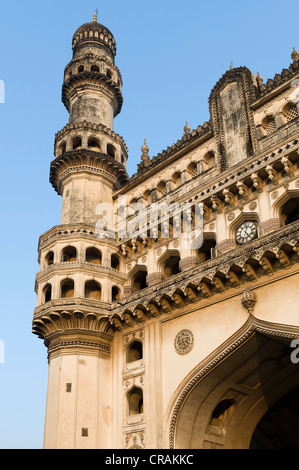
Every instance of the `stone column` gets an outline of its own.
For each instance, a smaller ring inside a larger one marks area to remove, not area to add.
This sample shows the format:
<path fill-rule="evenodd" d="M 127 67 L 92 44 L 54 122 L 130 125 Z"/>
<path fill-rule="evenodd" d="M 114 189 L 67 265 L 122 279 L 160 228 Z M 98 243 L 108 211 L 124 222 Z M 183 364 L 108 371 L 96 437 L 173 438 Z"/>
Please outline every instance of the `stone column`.
<path fill-rule="evenodd" d="M 83 332 L 76 329 L 62 331 L 55 331 L 46 336 L 45 343 L 48 347 L 49 367 L 49 377 L 46 408 L 44 443 L 44 449 L 56 449 L 60 448 L 73 449 L 108 448 L 111 444 L 111 427 L 112 413 L 111 390 L 112 386 L 110 352 L 112 336 L 110 334 L 87 330 Z"/>

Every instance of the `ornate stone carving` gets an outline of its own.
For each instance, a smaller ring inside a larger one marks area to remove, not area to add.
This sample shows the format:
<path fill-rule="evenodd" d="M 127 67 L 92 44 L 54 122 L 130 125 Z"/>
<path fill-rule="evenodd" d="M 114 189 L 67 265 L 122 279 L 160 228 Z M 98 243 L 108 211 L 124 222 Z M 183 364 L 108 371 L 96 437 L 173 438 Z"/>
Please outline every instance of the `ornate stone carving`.
<path fill-rule="evenodd" d="M 187 329 L 184 329 L 179 332 L 176 336 L 175 340 L 174 341 L 174 345 L 177 353 L 182 355 L 187 353 L 192 349 L 194 342 L 194 340 L 193 335 L 191 331 Z"/>
<path fill-rule="evenodd" d="M 256 209 L 257 208 L 257 204 L 254 200 L 254 202 L 251 202 L 249 206 L 249 209 L 252 211 Z"/>
<path fill-rule="evenodd" d="M 251 290 L 247 289 L 243 292 L 243 293 L 241 297 L 241 302 L 244 308 L 245 308 L 252 314 L 256 301 L 256 297 L 254 293 Z"/>

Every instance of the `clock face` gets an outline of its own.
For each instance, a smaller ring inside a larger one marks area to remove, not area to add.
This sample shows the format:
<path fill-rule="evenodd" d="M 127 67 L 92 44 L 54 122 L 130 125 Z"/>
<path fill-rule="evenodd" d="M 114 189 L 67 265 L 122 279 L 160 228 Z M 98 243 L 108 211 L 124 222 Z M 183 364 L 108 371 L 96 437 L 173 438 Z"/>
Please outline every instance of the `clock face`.
<path fill-rule="evenodd" d="M 236 235 L 236 239 L 239 244 L 244 244 L 250 241 L 256 236 L 257 232 L 257 227 L 255 223 L 251 221 L 247 221 L 243 223 L 242 223 L 237 230 Z"/>

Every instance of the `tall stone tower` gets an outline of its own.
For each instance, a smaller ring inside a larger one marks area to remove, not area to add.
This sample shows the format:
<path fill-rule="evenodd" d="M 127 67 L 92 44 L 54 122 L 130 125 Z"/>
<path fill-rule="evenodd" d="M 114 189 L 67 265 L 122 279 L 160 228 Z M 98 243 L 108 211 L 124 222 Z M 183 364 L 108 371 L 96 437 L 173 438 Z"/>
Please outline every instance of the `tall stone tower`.
<path fill-rule="evenodd" d="M 120 112 L 123 100 L 121 91 L 122 79 L 119 70 L 115 65 L 116 46 L 114 37 L 106 27 L 98 23 L 96 13 L 92 21 L 78 28 L 73 37 L 73 58 L 65 68 L 61 99 L 69 112 L 69 123 L 56 134 L 54 147 L 55 159 L 51 164 L 50 181 L 62 199 L 61 225 L 54 227 L 40 238 L 39 249 L 40 270 L 36 279 L 37 303 L 33 324 L 33 331 L 43 338 L 48 349 L 49 375 L 46 411 L 44 448 L 82 448 L 86 447 L 105 448 L 111 446 L 108 430 L 111 419 L 111 365 L 109 360 L 111 343 L 111 325 L 103 318 L 113 298 L 117 297 L 123 277 L 120 271 L 120 261 L 114 239 L 98 239 L 95 233 L 96 208 L 99 203 L 112 203 L 112 194 L 128 180 L 126 169 L 127 149 L 123 139 L 113 131 L 113 119 Z"/>
<path fill-rule="evenodd" d="M 93 21 L 80 27 L 73 36 L 73 57 L 65 70 L 61 99 L 70 113 L 69 122 L 55 137 L 55 159 L 51 164 L 50 181 L 62 199 L 61 223 L 41 235 L 39 242 L 40 270 L 36 277 L 37 306 L 33 317 L 33 332 L 43 339 L 48 351 L 49 371 L 44 448 L 164 449 L 299 448 L 298 414 L 299 370 L 298 364 L 299 240 L 299 52 L 293 49 L 291 64 L 266 82 L 245 67 L 230 68 L 216 83 L 209 97 L 210 120 L 192 130 L 185 124 L 183 137 L 152 158 L 145 140 L 137 172 L 129 178 L 126 171 L 127 148 L 122 138 L 113 131 L 113 120 L 122 108 L 121 76 L 114 62 L 116 50 L 114 38 L 107 28 L 99 24 L 95 15 Z M 202 226 L 199 235 L 188 243 L 178 230 L 186 218 L 194 228 L 199 203 L 202 209 Z M 116 221 L 117 237 L 100 237 L 103 222 L 110 226 L 102 207 L 120 216 Z"/>

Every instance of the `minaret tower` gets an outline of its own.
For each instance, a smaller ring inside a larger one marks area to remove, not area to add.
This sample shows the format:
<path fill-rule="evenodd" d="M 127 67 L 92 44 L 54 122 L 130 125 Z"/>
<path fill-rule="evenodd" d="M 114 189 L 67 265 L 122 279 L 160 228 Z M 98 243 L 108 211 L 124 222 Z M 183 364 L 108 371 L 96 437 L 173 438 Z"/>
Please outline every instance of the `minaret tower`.
<path fill-rule="evenodd" d="M 121 75 L 114 62 L 116 51 L 115 39 L 109 30 L 97 22 L 96 13 L 92 21 L 78 28 L 73 37 L 73 58 L 65 68 L 61 99 L 69 112 L 69 123 L 56 134 L 54 147 L 55 159 L 51 164 L 50 181 L 62 199 L 61 224 L 52 228 L 39 238 L 39 256 L 40 270 L 36 277 L 37 306 L 34 313 L 33 332 L 43 339 L 48 350 L 49 372 L 45 425 L 44 448 L 111 448 L 112 370 L 110 352 L 112 346 L 113 330 L 107 318 L 113 302 L 121 295 L 125 279 L 122 269 L 122 262 L 115 239 L 97 238 L 95 226 L 97 221 L 96 208 L 99 203 L 113 203 L 113 192 L 125 184 L 128 179 L 126 170 L 127 148 L 122 138 L 113 131 L 113 119 L 120 112 L 123 100 L 121 91 L 122 83 Z"/>

